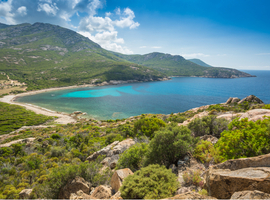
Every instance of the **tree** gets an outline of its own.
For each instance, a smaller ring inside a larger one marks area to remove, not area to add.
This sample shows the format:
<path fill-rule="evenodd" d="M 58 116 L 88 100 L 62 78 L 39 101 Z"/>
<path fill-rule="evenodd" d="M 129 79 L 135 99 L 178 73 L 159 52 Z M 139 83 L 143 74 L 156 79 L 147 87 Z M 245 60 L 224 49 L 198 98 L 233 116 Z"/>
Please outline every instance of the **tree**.
<path fill-rule="evenodd" d="M 178 126 L 172 127 L 174 126 L 169 126 L 165 128 L 164 128 L 159 131 L 156 132 L 154 137 L 151 141 L 149 145 L 148 151 L 146 155 L 146 160 L 145 165 L 150 164 L 157 164 L 164 165 L 168 168 L 171 164 L 176 164 L 178 160 L 188 153 L 188 152 L 193 150 L 198 140 L 191 136 L 191 132 L 187 127 L 183 126 L 178 127 Z"/>

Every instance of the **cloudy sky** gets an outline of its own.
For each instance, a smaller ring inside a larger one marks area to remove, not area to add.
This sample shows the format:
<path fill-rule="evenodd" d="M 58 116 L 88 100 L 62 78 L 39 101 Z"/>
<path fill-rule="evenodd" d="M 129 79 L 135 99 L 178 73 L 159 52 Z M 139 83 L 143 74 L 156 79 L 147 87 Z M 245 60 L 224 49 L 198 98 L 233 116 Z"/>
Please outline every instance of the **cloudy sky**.
<path fill-rule="evenodd" d="M 231 67 L 239 69 L 270 70 L 270 0 L 264 0 L 147 0 L 0 0 L 0 23 L 13 24 L 43 22 L 62 26 L 73 30 L 87 37 L 96 42 L 106 49 L 119 52 L 126 54 L 144 54 L 152 52 L 161 52 L 176 55 L 181 55 L 188 59 L 191 58 L 198 58 L 213 66 Z"/>

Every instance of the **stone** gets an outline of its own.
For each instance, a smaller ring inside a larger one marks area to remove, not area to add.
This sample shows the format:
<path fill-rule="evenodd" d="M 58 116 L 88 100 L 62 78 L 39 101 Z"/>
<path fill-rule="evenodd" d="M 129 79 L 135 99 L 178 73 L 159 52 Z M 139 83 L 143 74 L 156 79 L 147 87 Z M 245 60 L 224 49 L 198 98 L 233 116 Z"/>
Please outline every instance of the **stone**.
<path fill-rule="evenodd" d="M 175 197 L 165 198 L 168 199 L 216 199 L 216 198 L 209 196 L 200 195 L 200 194 L 195 192 L 189 191 L 191 192 L 188 192 L 174 196 Z"/>
<path fill-rule="evenodd" d="M 75 193 L 71 193 L 69 200 L 70 199 L 71 200 L 86 199 L 95 199 L 90 196 L 91 195 L 86 194 L 81 190 L 80 190 Z"/>
<path fill-rule="evenodd" d="M 178 126 L 182 126 L 180 125 L 186 126 L 192 121 L 197 118 L 201 118 L 205 116 L 208 116 L 209 112 L 208 111 L 204 111 L 202 112 L 201 112 L 197 114 L 195 114 L 192 118 L 188 119 L 182 123 L 178 123 Z"/>
<path fill-rule="evenodd" d="M 94 191 L 91 196 L 92 197 L 98 199 L 110 199 L 111 195 L 112 197 L 112 193 L 111 189 L 103 185 L 99 185 L 101 186 L 96 187 Z"/>
<path fill-rule="evenodd" d="M 133 173 L 129 168 L 125 168 L 125 169 L 116 170 L 113 175 L 111 181 L 111 185 L 113 193 L 113 194 L 117 192 L 121 186 L 124 179 L 128 176 L 133 174 Z"/>
<path fill-rule="evenodd" d="M 253 95 L 250 95 L 246 97 L 237 103 L 240 104 L 244 102 L 245 101 L 249 101 L 247 102 L 262 104 L 264 103 L 262 100 L 257 97 Z"/>
<path fill-rule="evenodd" d="M 225 105 L 226 104 L 236 103 L 240 101 L 240 99 L 236 97 L 231 97 L 226 101 Z"/>
<path fill-rule="evenodd" d="M 85 159 L 89 161 L 95 160 L 99 155 L 107 155 L 110 150 L 117 144 L 120 142 L 118 141 L 116 141 L 111 144 L 98 151 L 94 153 L 88 157 Z"/>
<path fill-rule="evenodd" d="M 263 120 L 264 118 L 264 116 L 270 116 L 270 110 L 268 109 L 252 109 L 254 110 L 250 110 L 245 113 L 242 115 L 241 115 L 240 119 L 247 118 L 248 118 L 249 121 L 254 121 L 254 122 L 258 120 Z"/>
<path fill-rule="evenodd" d="M 110 158 L 108 162 L 110 168 L 113 169 L 115 168 L 117 163 L 119 159 L 119 155 L 117 154 L 118 155 L 114 155 L 111 157 Z"/>
<path fill-rule="evenodd" d="M 112 199 L 123 199 L 121 196 L 121 192 L 119 190 L 118 192 L 114 194 L 111 198 Z"/>
<path fill-rule="evenodd" d="M 186 193 L 192 191 L 190 188 L 191 187 L 183 187 L 179 188 L 176 192 L 175 195 Z"/>
<path fill-rule="evenodd" d="M 231 197 L 231 199 L 270 199 L 270 194 L 259 191 L 257 190 L 253 190 L 255 191 L 245 191 L 235 192 Z"/>
<path fill-rule="evenodd" d="M 212 166 L 212 169 L 225 169 L 236 170 L 244 168 L 257 167 L 270 167 L 270 154 L 267 154 L 263 155 L 254 157 L 244 158 L 228 160 L 225 162 Z"/>
<path fill-rule="evenodd" d="M 30 195 L 32 191 L 32 189 L 26 189 L 22 190 L 19 194 L 19 198 L 22 199 L 30 199 Z"/>
<path fill-rule="evenodd" d="M 219 199 L 229 199 L 235 192 L 240 191 L 249 190 L 253 191 L 254 190 L 258 190 L 266 193 L 270 193 L 270 167 L 251 167 L 239 169 L 232 171 L 228 169 L 214 169 L 210 168 L 206 173 L 206 183 L 205 185 L 208 191 L 208 194 Z"/>
<path fill-rule="evenodd" d="M 91 186 L 91 184 L 83 179 L 82 177 L 75 177 L 75 179 L 73 179 L 69 180 L 67 184 L 63 187 L 60 190 L 58 198 L 61 199 L 69 199 L 71 194 L 71 193 L 75 193 L 75 195 L 77 191 L 82 190 L 84 193 L 89 194 Z"/>
<path fill-rule="evenodd" d="M 229 113 L 225 113 L 227 114 L 222 114 L 216 117 L 219 118 L 223 118 L 229 121 L 231 121 L 237 117 L 241 117 L 244 113 L 235 113 L 237 114 Z"/>
<path fill-rule="evenodd" d="M 211 135 L 203 135 L 205 136 L 201 136 L 200 139 L 201 140 L 203 140 L 211 142 L 213 144 L 217 143 L 218 140 L 219 139 Z"/>
<path fill-rule="evenodd" d="M 178 168 L 174 165 L 176 164 L 173 164 L 169 166 L 169 169 L 173 170 L 172 171 L 172 173 L 177 174 L 178 174 Z"/>
<path fill-rule="evenodd" d="M 120 154 L 124 152 L 125 150 L 129 148 L 135 144 L 135 141 L 132 139 L 128 139 L 124 140 L 118 143 L 118 144 L 113 147 L 112 151 L 113 155 Z"/>

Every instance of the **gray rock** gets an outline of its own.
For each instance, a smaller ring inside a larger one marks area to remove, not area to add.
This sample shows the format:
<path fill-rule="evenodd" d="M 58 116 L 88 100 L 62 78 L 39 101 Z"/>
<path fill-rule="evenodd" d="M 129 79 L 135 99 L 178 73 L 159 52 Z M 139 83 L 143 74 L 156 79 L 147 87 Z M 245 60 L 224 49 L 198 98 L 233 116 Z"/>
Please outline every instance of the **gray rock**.
<path fill-rule="evenodd" d="M 245 191 L 235 192 L 231 197 L 231 199 L 270 199 L 270 194 L 269 194 L 256 190 L 252 191 Z"/>
<path fill-rule="evenodd" d="M 32 191 L 32 189 L 26 189 L 22 190 L 19 194 L 19 198 L 22 199 L 30 199 L 30 195 Z"/>

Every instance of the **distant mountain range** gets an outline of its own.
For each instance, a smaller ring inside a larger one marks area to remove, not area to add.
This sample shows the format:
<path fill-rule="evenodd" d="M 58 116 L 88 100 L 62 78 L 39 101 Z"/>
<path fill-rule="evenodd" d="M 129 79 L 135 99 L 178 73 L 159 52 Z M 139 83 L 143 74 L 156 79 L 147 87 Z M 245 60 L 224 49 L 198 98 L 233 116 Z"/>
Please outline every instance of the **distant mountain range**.
<path fill-rule="evenodd" d="M 233 69 L 211 67 L 199 60 L 187 60 L 180 56 L 173 56 L 169 54 L 157 53 L 152 53 L 144 55 L 126 55 L 106 50 L 101 47 L 89 39 L 71 30 L 54 25 L 41 23 L 13 25 L 0 24 L 0 73 L 3 72 L 8 75 L 11 79 L 26 83 L 29 90 L 63 86 L 96 83 L 113 80 L 124 80 L 149 81 L 162 80 L 170 76 L 191 76 L 232 78 L 245 77 L 249 77 L 252 75 Z"/>

